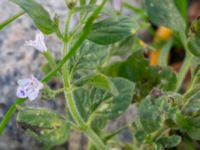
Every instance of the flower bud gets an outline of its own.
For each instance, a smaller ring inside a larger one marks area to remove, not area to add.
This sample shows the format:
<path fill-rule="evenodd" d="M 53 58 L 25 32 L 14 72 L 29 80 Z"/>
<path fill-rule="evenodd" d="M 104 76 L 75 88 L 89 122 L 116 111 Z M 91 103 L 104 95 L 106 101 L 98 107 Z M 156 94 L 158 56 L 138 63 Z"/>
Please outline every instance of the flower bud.
<path fill-rule="evenodd" d="M 77 0 L 66 0 L 66 4 L 69 9 L 71 9 L 75 7 L 77 2 Z"/>

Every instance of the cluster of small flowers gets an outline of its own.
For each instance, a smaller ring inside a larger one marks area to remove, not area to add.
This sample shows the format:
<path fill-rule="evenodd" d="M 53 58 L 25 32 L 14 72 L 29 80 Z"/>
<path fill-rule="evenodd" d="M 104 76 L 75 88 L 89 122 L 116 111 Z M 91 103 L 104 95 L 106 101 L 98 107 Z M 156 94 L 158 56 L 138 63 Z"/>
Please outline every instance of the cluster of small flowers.
<path fill-rule="evenodd" d="M 31 101 L 35 100 L 39 95 L 40 89 L 41 91 L 44 87 L 43 83 L 41 83 L 33 74 L 30 79 L 24 79 L 18 80 L 18 84 L 17 93 L 16 93 L 19 98 L 27 98 Z M 25 42 L 25 46 L 31 46 L 35 48 L 42 53 L 45 53 L 47 50 L 46 43 L 45 45 L 44 39 L 44 35 L 40 32 L 36 34 L 36 37 L 34 41 L 30 40 Z"/>

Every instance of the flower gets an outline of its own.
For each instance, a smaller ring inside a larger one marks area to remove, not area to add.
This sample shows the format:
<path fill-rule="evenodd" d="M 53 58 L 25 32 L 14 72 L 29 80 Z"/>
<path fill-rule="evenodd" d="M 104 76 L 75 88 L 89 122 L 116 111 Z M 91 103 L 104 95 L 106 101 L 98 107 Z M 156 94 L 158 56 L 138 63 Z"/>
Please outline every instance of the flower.
<path fill-rule="evenodd" d="M 32 79 L 26 79 L 18 80 L 18 85 L 19 85 L 17 89 L 17 93 L 16 93 L 19 98 L 27 98 L 31 101 L 35 100 L 38 96 L 39 95 L 39 91 L 44 88 L 44 86 L 37 78 L 32 75 L 31 78 Z"/>
<path fill-rule="evenodd" d="M 113 0 L 113 6 L 115 10 L 120 11 L 121 9 L 121 0 Z"/>
<path fill-rule="evenodd" d="M 34 41 L 30 40 L 25 42 L 25 46 L 31 46 L 35 48 L 41 52 L 42 53 L 47 51 L 47 49 L 46 45 L 44 41 L 44 37 L 43 33 L 39 32 L 36 34 L 35 40 Z"/>

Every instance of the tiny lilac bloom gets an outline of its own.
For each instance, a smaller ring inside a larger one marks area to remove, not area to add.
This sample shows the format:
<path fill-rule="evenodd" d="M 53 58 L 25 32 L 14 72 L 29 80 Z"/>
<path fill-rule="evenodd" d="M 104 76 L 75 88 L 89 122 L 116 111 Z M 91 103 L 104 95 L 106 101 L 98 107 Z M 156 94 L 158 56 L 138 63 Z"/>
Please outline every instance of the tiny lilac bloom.
<path fill-rule="evenodd" d="M 26 79 L 18 80 L 18 86 L 19 84 L 17 91 L 17 96 L 20 98 L 27 98 L 31 101 L 35 100 L 38 96 L 39 95 L 39 91 L 44 88 L 44 86 L 37 78 L 32 75 L 31 78 L 32 79 Z"/>
<path fill-rule="evenodd" d="M 113 6 L 115 10 L 120 11 L 121 10 L 121 6 L 122 4 L 121 0 L 113 0 Z"/>
<path fill-rule="evenodd" d="M 36 34 L 35 40 L 34 41 L 30 40 L 25 42 L 25 46 L 31 46 L 35 48 L 41 52 L 42 53 L 47 51 L 47 49 L 46 45 L 44 41 L 44 37 L 43 33 L 39 32 Z"/>

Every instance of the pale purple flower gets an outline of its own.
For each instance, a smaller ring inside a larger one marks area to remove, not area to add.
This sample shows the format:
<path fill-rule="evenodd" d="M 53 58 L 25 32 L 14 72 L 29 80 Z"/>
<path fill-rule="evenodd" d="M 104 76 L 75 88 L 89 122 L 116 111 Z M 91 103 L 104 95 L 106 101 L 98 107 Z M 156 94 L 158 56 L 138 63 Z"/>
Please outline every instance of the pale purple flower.
<path fill-rule="evenodd" d="M 33 40 L 35 41 L 31 40 L 25 42 L 25 46 L 32 46 L 33 47 L 42 53 L 47 51 L 47 49 L 46 45 L 44 41 L 44 37 L 43 33 L 39 32 L 36 34 L 35 40 Z"/>
<path fill-rule="evenodd" d="M 19 98 L 27 98 L 31 101 L 35 100 L 38 97 L 40 90 L 44 88 L 44 86 L 37 78 L 32 75 L 30 79 L 26 79 L 18 80 L 18 84 L 17 93 L 16 93 Z"/>
<path fill-rule="evenodd" d="M 120 11 L 122 6 L 122 0 L 113 0 L 113 6 L 115 10 Z"/>

